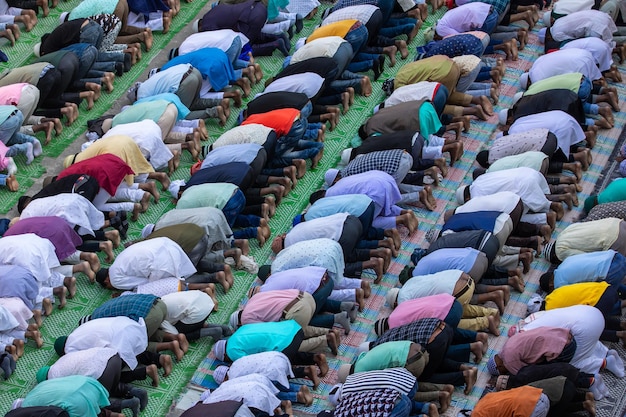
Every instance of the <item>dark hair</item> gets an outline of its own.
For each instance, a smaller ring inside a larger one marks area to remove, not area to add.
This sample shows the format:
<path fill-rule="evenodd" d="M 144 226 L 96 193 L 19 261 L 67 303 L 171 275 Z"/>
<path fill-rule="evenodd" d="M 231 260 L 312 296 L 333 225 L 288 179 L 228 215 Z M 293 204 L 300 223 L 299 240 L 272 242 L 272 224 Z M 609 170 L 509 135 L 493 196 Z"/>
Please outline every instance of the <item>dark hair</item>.
<path fill-rule="evenodd" d="M 96 274 L 96 281 L 104 288 L 106 288 L 104 281 L 108 277 L 109 273 L 109 269 L 107 268 L 101 268 Z"/>
<path fill-rule="evenodd" d="M 19 214 L 20 213 L 21 214 L 24 209 L 30 202 L 32 198 L 30 196 L 24 195 L 18 199 L 17 209 Z"/>
<path fill-rule="evenodd" d="M 486 173 L 486 169 L 484 168 L 475 168 L 473 172 L 472 171 L 472 176 L 474 180 L 480 176 Z"/>
<path fill-rule="evenodd" d="M 551 281 L 553 284 L 553 280 L 554 276 L 553 272 L 549 271 L 541 275 L 540 279 L 539 280 L 540 287 L 544 292 L 549 293 L 551 292 L 550 285 Z"/>
<path fill-rule="evenodd" d="M 324 197 L 326 193 L 326 191 L 324 190 L 319 190 L 314 192 L 310 195 L 309 202 L 311 204 L 315 203 L 318 200 Z"/>
<path fill-rule="evenodd" d="M 368 137 L 368 133 L 367 135 L 365 128 L 365 125 L 361 125 L 358 130 L 358 134 L 361 139 L 364 139 Z"/>
<path fill-rule="evenodd" d="M 482 168 L 489 168 L 489 161 L 488 163 L 489 151 L 487 150 L 481 150 L 476 156 L 476 160 Z"/>

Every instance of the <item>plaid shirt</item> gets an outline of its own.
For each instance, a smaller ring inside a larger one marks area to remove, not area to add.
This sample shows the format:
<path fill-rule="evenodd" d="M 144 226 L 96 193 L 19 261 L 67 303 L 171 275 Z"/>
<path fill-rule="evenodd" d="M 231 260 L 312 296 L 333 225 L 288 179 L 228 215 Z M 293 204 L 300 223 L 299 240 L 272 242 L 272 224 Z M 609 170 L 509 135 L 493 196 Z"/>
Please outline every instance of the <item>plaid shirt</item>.
<path fill-rule="evenodd" d="M 340 173 L 342 178 L 352 175 L 359 174 L 374 170 L 382 171 L 392 176 L 396 173 L 399 167 L 404 151 L 400 149 L 392 149 L 394 150 L 376 151 L 361 155 L 350 162 Z"/>
<path fill-rule="evenodd" d="M 492 6 L 494 10 L 496 10 L 499 16 L 502 16 L 503 12 L 504 14 L 508 5 L 509 7 L 510 1 L 511 0 L 466 0 L 465 3 L 480 2 L 488 4 Z"/>
<path fill-rule="evenodd" d="M 365 4 L 377 6 L 378 0 L 339 0 L 331 9 L 331 13 L 343 8 L 352 6 L 365 5 Z"/>
<path fill-rule="evenodd" d="M 91 319 L 95 319 L 108 317 L 125 316 L 134 320 L 138 321 L 140 317 L 145 318 L 155 303 L 159 298 L 151 294 L 129 294 L 109 300 L 99 307 L 95 309 L 91 315 Z"/>
<path fill-rule="evenodd" d="M 423 345 L 423 346 L 427 344 L 432 334 L 439 325 L 442 320 L 435 318 L 425 318 L 405 325 L 388 330 L 372 344 L 371 348 L 386 342 L 404 340 L 409 341 Z"/>

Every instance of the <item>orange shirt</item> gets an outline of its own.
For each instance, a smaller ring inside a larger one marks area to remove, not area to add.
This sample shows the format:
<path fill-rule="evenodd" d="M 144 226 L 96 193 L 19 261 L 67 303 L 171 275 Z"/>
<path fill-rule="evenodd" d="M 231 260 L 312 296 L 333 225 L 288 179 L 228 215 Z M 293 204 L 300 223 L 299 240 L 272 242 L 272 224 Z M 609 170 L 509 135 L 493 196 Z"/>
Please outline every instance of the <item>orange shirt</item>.
<path fill-rule="evenodd" d="M 498 417 L 502 416 L 513 417 L 530 417 L 543 391 L 542 389 L 529 386 L 523 386 L 514 389 L 490 393 L 486 395 L 478 401 L 472 413 L 472 417 Z"/>
<path fill-rule="evenodd" d="M 307 38 L 306 43 L 316 39 L 331 36 L 341 36 L 343 39 L 350 30 L 359 20 L 351 19 L 349 20 L 344 20 L 332 23 L 318 28 L 314 30 L 312 34 Z"/>
<path fill-rule="evenodd" d="M 250 116 L 241 123 L 241 125 L 252 124 L 261 124 L 274 130 L 278 137 L 285 136 L 290 130 L 295 120 L 297 120 L 300 116 L 300 112 L 298 109 L 288 108 L 270 111 L 270 112 L 254 114 Z"/>

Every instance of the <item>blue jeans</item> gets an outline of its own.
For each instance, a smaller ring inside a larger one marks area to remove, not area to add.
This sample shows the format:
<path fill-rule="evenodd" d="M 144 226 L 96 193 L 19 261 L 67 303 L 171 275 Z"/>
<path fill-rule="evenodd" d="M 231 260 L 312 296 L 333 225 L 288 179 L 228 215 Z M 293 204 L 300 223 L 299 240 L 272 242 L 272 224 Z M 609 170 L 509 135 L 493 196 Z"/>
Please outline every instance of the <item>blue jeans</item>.
<path fill-rule="evenodd" d="M 578 93 L 578 97 L 584 102 L 586 101 L 590 101 L 592 90 L 592 84 L 591 80 L 587 77 L 583 75 Z"/>
<path fill-rule="evenodd" d="M 0 126 L 0 140 L 9 148 L 6 154 L 7 157 L 12 157 L 20 153 L 25 153 L 27 148 L 26 143 L 34 143 L 36 139 L 32 136 L 21 133 L 19 130 L 23 123 L 23 115 L 20 110 L 16 110 L 15 113 L 10 115 Z"/>
<path fill-rule="evenodd" d="M 4 174 L 0 174 L 0 186 L 6 186 L 7 175 Z"/>
<path fill-rule="evenodd" d="M 328 299 L 334 288 L 334 283 L 331 279 L 327 279 L 327 282 L 325 283 L 312 294 L 316 304 L 315 313 L 310 321 L 310 325 L 315 327 L 332 328 L 334 324 L 334 316 L 331 314 L 319 314 L 324 312 L 337 313 L 341 311 L 341 303 L 342 302 Z"/>
<path fill-rule="evenodd" d="M 432 103 L 438 115 L 442 116 L 441 115 L 445 106 L 449 93 L 448 89 L 442 83 L 437 90 L 433 99 Z"/>
<path fill-rule="evenodd" d="M 80 43 L 87 43 L 92 45 L 96 47 L 96 49 L 100 49 L 102 42 L 104 36 L 102 27 L 98 24 L 92 21 L 91 21 L 81 28 L 80 35 Z"/>
<path fill-rule="evenodd" d="M 493 10 L 493 7 L 492 9 L 480 28 L 476 30 L 485 32 L 490 35 L 492 34 L 495 29 L 497 25 L 499 16 L 498 15 L 497 11 Z"/>
<path fill-rule="evenodd" d="M 299 140 L 294 146 L 289 148 L 278 145 L 277 146 L 274 158 L 269 163 L 270 168 L 284 167 L 292 165 L 294 159 L 310 159 L 316 156 L 323 148 L 323 144 L 324 143 L 306 140 Z"/>
<path fill-rule="evenodd" d="M 341 43 L 339 47 L 335 53 L 332 57 L 336 64 L 340 74 L 345 71 L 348 66 L 355 55 L 355 53 L 349 43 L 345 42 L 346 43 Z"/>
<path fill-rule="evenodd" d="M 239 188 L 231 197 L 226 204 L 222 209 L 222 211 L 230 227 L 233 227 L 235 223 L 237 218 L 245 206 L 246 202 L 245 196 Z"/>
<path fill-rule="evenodd" d="M 354 54 L 357 54 L 365 45 L 367 41 L 369 34 L 367 28 L 363 25 L 355 29 L 350 30 L 344 37 L 344 38 L 351 46 Z"/>
<path fill-rule="evenodd" d="M 229 60 L 232 64 L 234 69 L 240 69 L 245 68 L 248 64 L 248 62 L 241 60 L 239 60 L 239 56 L 241 52 L 242 46 L 240 37 L 236 37 L 233 41 L 231 45 L 225 52 Z"/>
<path fill-rule="evenodd" d="M 301 387 L 296 384 L 289 384 L 289 387 L 285 387 L 277 381 L 271 381 L 274 385 L 280 392 L 275 395 L 281 400 L 288 400 L 293 403 L 297 403 L 297 393 Z"/>
<path fill-rule="evenodd" d="M 229 200 L 222 210 L 227 221 L 232 228 L 239 228 L 233 231 L 233 237 L 236 239 L 244 239 L 255 238 L 257 235 L 257 228 L 260 223 L 260 217 L 252 215 L 244 215 L 240 214 L 244 207 L 246 202 L 244 194 L 241 190 L 237 190 Z"/>
<path fill-rule="evenodd" d="M 623 284 L 624 277 L 626 277 L 626 257 L 619 253 L 616 253 L 610 265 L 606 278 L 606 282 L 610 284 L 618 287 L 618 292 L 621 294 L 626 294 L 626 285 Z"/>

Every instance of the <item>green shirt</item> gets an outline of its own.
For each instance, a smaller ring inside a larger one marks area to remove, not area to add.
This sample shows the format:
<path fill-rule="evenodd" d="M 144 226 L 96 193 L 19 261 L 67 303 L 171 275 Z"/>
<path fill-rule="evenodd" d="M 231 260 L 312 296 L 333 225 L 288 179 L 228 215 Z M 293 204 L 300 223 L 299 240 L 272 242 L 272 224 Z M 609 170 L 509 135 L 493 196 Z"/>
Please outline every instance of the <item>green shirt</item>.
<path fill-rule="evenodd" d="M 100 409 L 109 405 L 109 394 L 105 388 L 95 379 L 91 377 L 81 376 L 76 375 L 53 379 L 42 382 L 34 387 L 26 396 L 21 407 L 44 406 L 56 406 L 67 411 L 70 417 L 96 417 L 100 413 Z"/>
<path fill-rule="evenodd" d="M 405 366 L 412 341 L 394 341 L 380 344 L 369 351 L 361 354 L 356 361 L 354 368 L 354 373 L 385 369 Z"/>
<path fill-rule="evenodd" d="M 583 74 L 575 72 L 576 73 L 568 73 L 547 78 L 537 82 L 532 83 L 528 89 L 523 95 L 526 96 L 535 94 L 549 90 L 558 89 L 565 89 L 573 91 L 574 93 L 578 93 Z"/>
<path fill-rule="evenodd" d="M 147 102 L 137 103 L 124 109 L 124 110 L 113 117 L 112 123 L 112 127 L 123 124 L 132 123 L 148 119 L 152 120 L 157 123 L 167 107 L 171 103 L 166 100 L 156 100 Z"/>
<path fill-rule="evenodd" d="M 212 207 L 220 209 L 220 210 L 224 208 L 230 199 L 239 187 L 230 183 L 206 183 L 192 186 L 184 191 L 177 204 L 177 208 L 182 209 L 187 208 Z"/>
<path fill-rule="evenodd" d="M 508 156 L 500 159 L 491 164 L 487 172 L 492 172 L 522 167 L 526 167 L 531 168 L 537 171 L 540 171 L 544 160 L 548 158 L 544 153 L 536 151 L 529 151 L 521 154 Z"/>
<path fill-rule="evenodd" d="M 598 204 L 602 204 L 612 202 L 622 201 L 626 200 L 626 178 L 622 178 L 612 181 L 598 196 Z"/>

